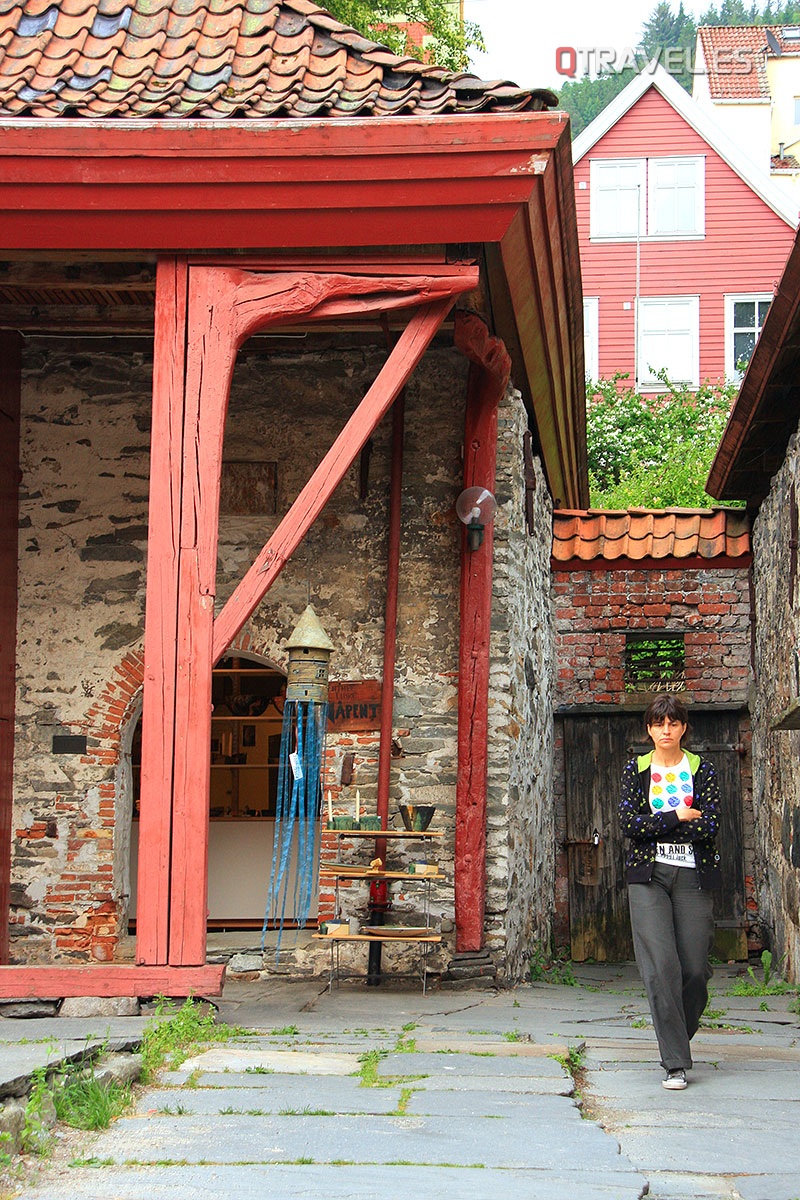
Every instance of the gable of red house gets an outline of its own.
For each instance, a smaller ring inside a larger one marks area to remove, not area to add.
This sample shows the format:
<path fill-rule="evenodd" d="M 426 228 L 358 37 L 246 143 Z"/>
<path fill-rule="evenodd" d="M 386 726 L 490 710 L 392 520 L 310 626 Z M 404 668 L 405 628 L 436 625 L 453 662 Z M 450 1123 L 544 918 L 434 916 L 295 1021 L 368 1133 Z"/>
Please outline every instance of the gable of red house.
<path fill-rule="evenodd" d="M 736 363 L 751 352 L 793 241 L 796 214 L 765 173 L 761 173 L 694 103 L 672 78 L 659 69 L 651 76 L 638 76 L 574 143 L 577 211 L 587 340 L 587 373 L 592 377 L 610 377 L 619 371 L 638 381 L 642 391 L 660 390 L 655 372 L 664 367 L 673 382 L 692 385 L 737 378 Z M 638 214 L 631 190 L 638 182 Z M 615 178 L 623 190 L 614 193 Z"/>

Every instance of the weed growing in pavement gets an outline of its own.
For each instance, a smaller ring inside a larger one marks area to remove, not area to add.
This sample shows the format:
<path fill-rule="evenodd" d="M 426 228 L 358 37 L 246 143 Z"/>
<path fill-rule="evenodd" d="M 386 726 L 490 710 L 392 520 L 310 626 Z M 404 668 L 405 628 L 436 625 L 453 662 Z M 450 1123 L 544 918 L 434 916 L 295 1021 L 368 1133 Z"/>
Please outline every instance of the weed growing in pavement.
<path fill-rule="evenodd" d="M 176 1070 L 196 1046 L 213 1042 L 226 1041 L 234 1037 L 252 1036 L 252 1031 L 239 1027 L 216 1023 L 214 1009 L 196 1000 L 191 996 L 180 1006 L 160 995 L 156 998 L 155 1019 L 145 1027 L 141 1044 L 143 1064 L 142 1079 L 147 1082 L 163 1066 Z"/>
<path fill-rule="evenodd" d="M 407 1036 L 410 1033 L 417 1027 L 413 1021 L 403 1025 L 401 1034 L 399 1035 L 393 1048 L 395 1053 L 416 1053 L 416 1040 Z"/>
<path fill-rule="evenodd" d="M 523 1040 L 522 1035 L 517 1031 L 507 1031 L 502 1034 L 504 1040 L 511 1043 L 518 1043 Z"/>
<path fill-rule="evenodd" d="M 719 1008 L 715 1008 L 707 1006 L 702 1015 L 700 1025 L 711 1025 L 723 1019 L 727 1014 L 727 1009 Z"/>
<path fill-rule="evenodd" d="M 386 1088 L 402 1085 L 428 1077 L 424 1074 L 384 1076 L 379 1075 L 379 1064 L 388 1054 L 387 1050 L 373 1049 L 359 1057 L 360 1068 L 357 1073 L 360 1077 L 360 1086 Z"/>
<path fill-rule="evenodd" d="M 48 1082 L 46 1067 L 38 1067 L 31 1073 L 32 1085 L 25 1108 L 23 1126 L 21 1134 L 21 1145 L 24 1152 L 40 1156 L 47 1154 L 52 1142 L 52 1135 L 50 1131 L 49 1112 L 53 1105 L 51 1087 Z"/>
<path fill-rule="evenodd" d="M 566 1053 L 549 1055 L 556 1061 L 574 1078 L 583 1069 L 585 1056 L 585 1045 L 569 1047 Z"/>
<path fill-rule="evenodd" d="M 129 1107 L 132 1101 L 131 1087 L 113 1080 L 106 1083 L 99 1082 L 92 1070 L 70 1069 L 57 1079 L 53 1091 L 53 1101 L 58 1119 L 71 1127 L 86 1130 L 107 1129 L 111 1122 Z"/>
<path fill-rule="evenodd" d="M 776 976 L 773 970 L 773 957 L 770 951 L 766 950 L 761 953 L 762 979 L 757 978 L 752 966 L 748 966 L 746 976 L 736 980 L 731 990 L 731 994 L 737 996 L 753 996 L 774 995 L 795 993 L 797 989 L 793 985 L 788 983 Z"/>
<path fill-rule="evenodd" d="M 560 959 L 552 955 L 546 948 L 537 944 L 534 948 L 529 965 L 531 982 L 544 982 L 569 986 L 577 986 L 577 980 L 574 973 L 572 962 L 568 959 Z"/>
<path fill-rule="evenodd" d="M 270 1036 L 299 1036 L 299 1028 L 293 1024 L 278 1028 L 272 1029 L 270 1032 Z"/>
<path fill-rule="evenodd" d="M 648 1027 L 648 1022 L 646 1016 L 640 1015 L 631 1020 L 631 1028 L 639 1029 Z"/>

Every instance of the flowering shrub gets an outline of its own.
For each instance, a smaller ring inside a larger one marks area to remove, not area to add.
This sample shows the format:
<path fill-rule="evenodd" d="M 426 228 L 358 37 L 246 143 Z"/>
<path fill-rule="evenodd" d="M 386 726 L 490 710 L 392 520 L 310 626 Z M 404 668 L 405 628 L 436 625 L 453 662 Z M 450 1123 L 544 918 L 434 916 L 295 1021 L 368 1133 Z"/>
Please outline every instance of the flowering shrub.
<path fill-rule="evenodd" d="M 619 386 L 629 376 L 621 374 L 587 385 L 587 447 L 591 506 L 611 509 L 683 507 L 706 507 L 718 503 L 705 492 L 705 483 L 736 395 L 736 385 L 714 386 L 706 383 L 693 393 L 686 385 L 673 385 L 664 372 L 658 373 L 665 390 L 657 395 L 637 393 L 631 386 Z"/>

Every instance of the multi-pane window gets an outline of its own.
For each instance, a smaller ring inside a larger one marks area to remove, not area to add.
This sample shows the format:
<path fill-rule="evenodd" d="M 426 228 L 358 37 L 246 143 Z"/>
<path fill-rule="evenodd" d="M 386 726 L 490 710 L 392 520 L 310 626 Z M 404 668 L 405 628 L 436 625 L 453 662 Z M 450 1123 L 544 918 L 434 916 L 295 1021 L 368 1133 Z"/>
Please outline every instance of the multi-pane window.
<path fill-rule="evenodd" d="M 590 167 L 590 234 L 592 238 L 623 240 L 637 239 L 676 239 L 702 237 L 705 232 L 705 159 L 701 156 L 677 156 L 673 157 L 606 160 L 592 159 Z"/>
<path fill-rule="evenodd" d="M 680 633 L 637 633 L 625 635 L 625 663 L 624 667 L 625 689 L 629 691 L 683 691 L 685 687 L 685 654 L 684 635 Z"/>
<path fill-rule="evenodd" d="M 738 382 L 742 378 L 767 315 L 772 298 L 770 293 L 744 295 L 725 295 L 725 372 L 728 379 Z"/>
<path fill-rule="evenodd" d="M 665 386 L 658 378 L 658 372 L 665 372 L 671 383 L 697 386 L 699 381 L 699 296 L 688 296 L 640 298 L 638 309 L 638 387 L 648 390 Z"/>

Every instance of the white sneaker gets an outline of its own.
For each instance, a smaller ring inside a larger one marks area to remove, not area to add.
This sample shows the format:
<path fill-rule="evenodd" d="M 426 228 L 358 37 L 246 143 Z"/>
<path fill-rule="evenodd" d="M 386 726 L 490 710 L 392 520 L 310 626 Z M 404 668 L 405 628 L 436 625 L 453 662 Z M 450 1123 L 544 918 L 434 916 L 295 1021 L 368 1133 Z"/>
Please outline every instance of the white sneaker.
<path fill-rule="evenodd" d="M 684 1090 L 687 1086 L 686 1074 L 684 1069 L 667 1070 L 665 1077 L 662 1082 L 662 1086 L 666 1089 L 671 1090 Z"/>

